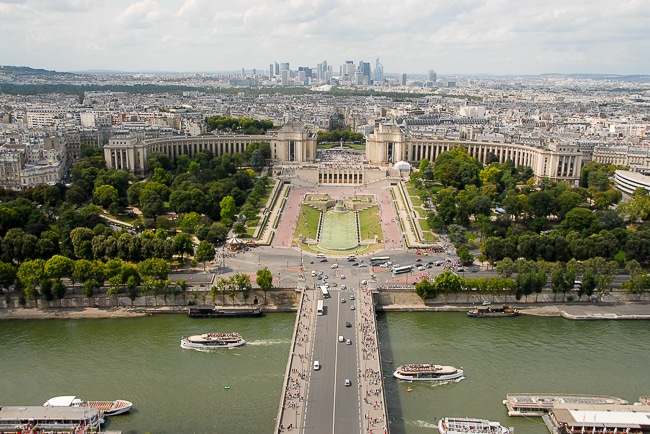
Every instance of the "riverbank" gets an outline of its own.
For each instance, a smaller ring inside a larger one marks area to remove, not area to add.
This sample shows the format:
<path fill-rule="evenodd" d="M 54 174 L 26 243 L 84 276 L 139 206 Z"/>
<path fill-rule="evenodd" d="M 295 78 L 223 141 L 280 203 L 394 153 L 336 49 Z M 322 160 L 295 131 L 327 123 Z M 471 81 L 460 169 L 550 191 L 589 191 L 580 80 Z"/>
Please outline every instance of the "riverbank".
<path fill-rule="evenodd" d="M 529 304 L 513 304 L 524 315 L 547 317 L 562 317 L 573 320 L 650 320 L 650 303 L 641 302 L 637 303 L 601 303 L 597 304 L 587 303 L 545 304 L 541 305 Z M 144 316 L 156 314 L 186 314 L 186 308 L 177 306 L 161 306 L 157 307 L 137 308 L 114 307 L 110 308 L 85 307 L 79 308 L 18 308 L 0 309 L 0 320 L 21 319 L 88 319 L 111 318 L 126 318 Z M 390 305 L 378 306 L 377 310 L 387 312 L 465 312 L 473 305 L 469 304 L 444 304 L 433 306 L 396 304 Z M 270 306 L 262 310 L 267 313 L 280 312 L 295 312 L 297 308 L 290 306 L 283 308 L 275 306 Z"/>

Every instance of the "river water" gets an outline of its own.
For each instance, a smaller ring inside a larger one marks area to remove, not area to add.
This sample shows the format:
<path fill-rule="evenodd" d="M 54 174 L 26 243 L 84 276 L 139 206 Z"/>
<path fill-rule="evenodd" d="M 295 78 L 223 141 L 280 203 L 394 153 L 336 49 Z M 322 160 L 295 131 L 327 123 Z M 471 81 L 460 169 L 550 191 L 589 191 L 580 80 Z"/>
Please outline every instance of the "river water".
<path fill-rule="evenodd" d="M 135 402 L 131 414 L 111 418 L 105 428 L 130 433 L 272 433 L 280 396 L 295 315 L 279 313 L 252 319 L 189 319 L 182 315 L 160 315 L 142 318 L 87 320 L 25 320 L 0 322 L 0 405 L 38 405 L 54 395 L 74 395 L 91 400 L 126 398 Z M 389 313 L 379 315 L 378 325 L 392 434 L 435 433 L 435 420 L 445 416 L 463 416 L 487 418 L 514 427 L 517 433 L 540 434 L 549 432 L 539 419 L 509 418 L 501 402 L 509 392 L 571 393 L 613 395 L 632 401 L 650 393 L 650 345 L 648 321 L 605 321 L 581 322 L 555 318 L 522 317 L 506 319 L 472 319 L 461 313 Z M 467 378 L 461 382 L 442 385 L 403 383 L 389 377 L 395 365 L 410 362 L 429 362 L 462 366 Z M 211 331 L 238 331 L 250 344 L 236 349 L 207 353 L 180 349 L 179 344 L 181 337 Z"/>

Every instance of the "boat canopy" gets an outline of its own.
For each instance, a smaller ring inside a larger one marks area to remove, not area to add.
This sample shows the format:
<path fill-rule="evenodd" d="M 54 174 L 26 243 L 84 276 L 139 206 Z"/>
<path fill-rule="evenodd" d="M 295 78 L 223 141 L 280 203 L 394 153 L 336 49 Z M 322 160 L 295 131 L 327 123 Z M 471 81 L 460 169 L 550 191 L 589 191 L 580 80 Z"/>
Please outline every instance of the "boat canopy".
<path fill-rule="evenodd" d="M 43 404 L 43 406 L 66 407 L 77 405 L 82 401 L 75 396 L 59 396 L 51 398 Z"/>

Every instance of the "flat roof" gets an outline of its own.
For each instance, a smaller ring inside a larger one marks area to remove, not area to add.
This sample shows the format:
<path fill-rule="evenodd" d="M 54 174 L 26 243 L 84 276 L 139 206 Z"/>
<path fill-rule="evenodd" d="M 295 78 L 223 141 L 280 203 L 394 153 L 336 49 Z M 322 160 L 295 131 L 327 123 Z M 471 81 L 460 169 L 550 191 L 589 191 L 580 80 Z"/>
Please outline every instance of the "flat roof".
<path fill-rule="evenodd" d="M 24 420 L 34 419 L 37 420 L 86 420 L 94 416 L 99 414 L 99 409 L 92 407 L 64 407 L 42 406 L 4 406 L 0 408 L 0 423 L 5 421 Z"/>
<path fill-rule="evenodd" d="M 567 405 L 556 404 L 553 408 L 552 413 L 559 422 L 568 424 L 570 426 L 600 426 L 604 427 L 635 428 L 646 427 L 650 425 L 650 406 L 636 405 L 601 405 L 595 406 L 587 404 L 565 404 Z"/>

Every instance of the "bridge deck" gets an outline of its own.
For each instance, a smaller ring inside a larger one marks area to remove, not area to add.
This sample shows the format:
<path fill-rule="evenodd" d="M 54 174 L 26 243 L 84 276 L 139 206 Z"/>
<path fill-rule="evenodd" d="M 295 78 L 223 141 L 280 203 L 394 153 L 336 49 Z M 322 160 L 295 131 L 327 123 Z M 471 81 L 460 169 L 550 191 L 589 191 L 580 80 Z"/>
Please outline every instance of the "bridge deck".
<path fill-rule="evenodd" d="M 326 306 L 325 316 L 318 316 L 316 311 L 320 293 L 309 289 L 303 290 L 296 321 L 276 423 L 276 432 L 323 433 L 336 431 L 335 427 L 344 424 L 346 432 L 354 432 L 357 426 L 360 433 L 388 433 L 387 418 L 373 298 L 370 289 L 364 287 L 346 291 L 334 290 L 330 299 L 325 300 Z M 316 372 L 313 368 L 315 354 L 330 362 L 322 363 L 322 368 Z M 338 342 L 337 336 L 352 334 L 352 345 Z M 350 378 L 353 387 L 340 387 L 343 377 Z M 352 327 L 347 328 L 343 325 L 349 317 Z M 357 297 L 354 301 L 348 299 L 352 293 Z M 347 298 L 348 303 L 340 303 L 340 298 Z M 358 308 L 353 311 L 349 309 L 352 303 Z"/>

